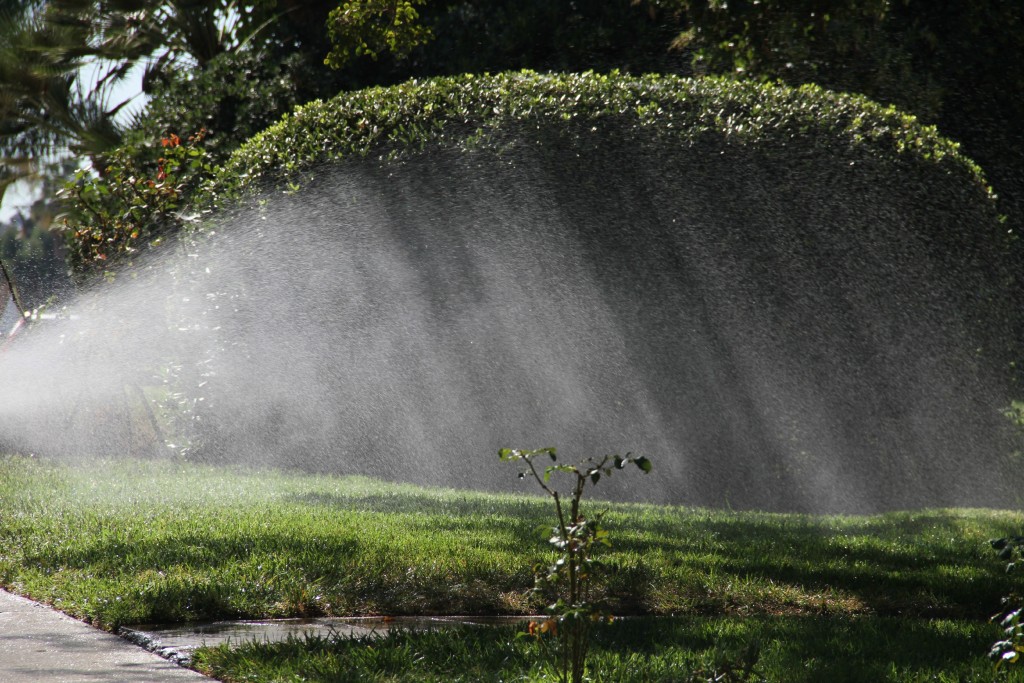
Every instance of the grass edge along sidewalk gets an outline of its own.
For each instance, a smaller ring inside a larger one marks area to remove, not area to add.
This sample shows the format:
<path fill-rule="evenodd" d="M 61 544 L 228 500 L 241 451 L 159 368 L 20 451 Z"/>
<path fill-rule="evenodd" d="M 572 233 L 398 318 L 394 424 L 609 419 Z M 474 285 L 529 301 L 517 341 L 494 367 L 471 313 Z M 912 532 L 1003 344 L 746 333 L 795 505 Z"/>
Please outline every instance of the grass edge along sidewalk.
<path fill-rule="evenodd" d="M 210 680 L 199 673 L 183 669 L 110 634 L 89 626 L 39 604 L 0 590 L 0 679 L 6 683 L 46 683 L 62 681 L 88 680 L 93 682 L 142 681 L 149 683 L 197 683 Z"/>

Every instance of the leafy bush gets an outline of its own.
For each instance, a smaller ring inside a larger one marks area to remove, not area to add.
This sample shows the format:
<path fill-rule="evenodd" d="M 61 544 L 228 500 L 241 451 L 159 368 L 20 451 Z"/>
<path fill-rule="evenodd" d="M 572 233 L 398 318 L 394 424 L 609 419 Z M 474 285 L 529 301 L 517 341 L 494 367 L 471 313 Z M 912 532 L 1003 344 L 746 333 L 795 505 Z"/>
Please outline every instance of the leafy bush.
<path fill-rule="evenodd" d="M 161 246 L 168 236 L 179 233 L 186 220 L 182 215 L 188 190 L 213 170 L 202 144 L 205 133 L 201 132 L 183 141 L 173 133 L 161 140 L 161 155 L 152 165 L 143 165 L 133 149 L 122 148 L 111 153 L 106 168 L 98 175 L 87 169 L 79 170 L 61 194 L 70 207 L 64 221 L 69 264 L 81 282 L 99 273 L 110 280 L 118 268 L 131 268 L 135 259 Z"/>
<path fill-rule="evenodd" d="M 762 0 L 755 2 L 710 2 L 690 0 L 649 0 L 651 5 L 680 16 L 686 31 L 676 36 L 675 45 L 694 54 L 695 67 L 703 72 L 725 73 L 792 84 L 811 82 L 831 89 L 861 93 L 879 101 L 894 104 L 938 125 L 945 134 L 962 142 L 972 157 L 981 163 L 992 180 L 1016 230 L 1020 230 L 1024 200 L 1020 148 L 1024 142 L 1018 122 L 1024 117 L 1024 100 L 1007 95 L 1024 89 L 1024 77 L 1019 70 L 1005 68 L 1024 59 L 1024 15 L 1014 0 L 982 0 L 948 3 L 921 3 L 892 0 Z"/>
<path fill-rule="evenodd" d="M 961 153 L 957 144 L 942 137 L 934 127 L 921 125 L 914 117 L 855 95 L 833 93 L 811 85 L 798 88 L 715 79 L 690 79 L 659 75 L 634 77 L 617 74 L 540 74 L 528 72 L 438 78 L 342 94 L 329 101 L 313 101 L 246 143 L 224 165 L 203 201 L 227 200 L 244 190 L 263 190 L 267 181 L 286 191 L 319 164 L 351 157 L 408 153 L 429 144 L 465 149 L 497 143 L 511 129 L 544 129 L 573 136 L 598 124 L 615 124 L 622 135 L 648 134 L 673 154 L 696 145 L 705 150 L 728 147 L 755 147 L 776 155 L 805 155 L 808 150 L 823 150 L 835 155 L 917 166 L 922 174 L 953 175 L 966 200 L 993 211 L 992 197 L 980 168 Z"/>
<path fill-rule="evenodd" d="M 202 145 L 214 163 L 221 163 L 243 142 L 279 120 L 297 105 L 317 95 L 304 82 L 308 75 L 301 53 L 275 60 L 260 52 L 240 51 L 220 54 L 201 69 L 172 71 L 163 75 L 151 88 L 153 92 L 145 110 L 139 117 L 133 130 L 125 135 L 137 150 L 173 131 L 207 131 Z"/>
<path fill-rule="evenodd" d="M 756 280 L 778 266 L 801 277 L 777 296 L 750 290 L 750 299 L 791 315 L 772 322 L 780 336 L 803 333 L 808 357 L 799 370 L 815 377 L 842 378 L 825 412 L 844 442 L 819 449 L 849 465 L 851 478 L 880 479 L 880 487 L 865 487 L 888 507 L 918 504 L 903 482 L 918 486 L 910 450 L 888 446 L 904 443 L 908 395 L 924 395 L 921 382 L 907 392 L 894 387 L 892 373 L 878 371 L 875 391 L 862 390 L 873 380 L 851 366 L 878 356 L 880 346 L 894 355 L 893 372 L 921 367 L 920 377 L 936 377 L 943 362 L 930 353 L 935 341 L 951 340 L 949 329 L 964 337 L 956 363 L 1001 365 L 1008 334 L 977 322 L 1008 314 L 1001 285 L 1012 268 L 1012 246 L 980 169 L 951 141 L 909 115 L 859 97 L 806 86 L 797 88 L 728 80 L 610 74 L 544 74 L 519 72 L 437 78 L 343 94 L 331 100 L 312 102 L 249 141 L 229 159 L 197 199 L 201 208 L 266 210 L 311 225 L 325 216 L 304 214 L 303 190 L 330 189 L 332 167 L 344 176 L 349 165 L 375 182 L 399 184 L 402 173 L 419 168 L 439 179 L 433 201 L 446 202 L 461 162 L 494 173 L 481 182 L 492 188 L 519 174 L 563 204 L 574 202 L 565 225 L 595 253 L 595 271 L 619 297 L 633 273 L 609 252 L 618 246 L 639 264 L 657 258 L 642 237 L 670 246 L 728 237 L 731 257 Z M 779 488 L 805 486 L 805 470 L 783 470 L 786 447 L 751 428 L 751 437 L 738 436 L 734 442 L 762 454 L 753 464 L 734 452 L 717 463 L 718 471 L 737 470 L 724 494 L 752 505 L 779 504 L 764 482 L 781 480 Z M 889 345 L 866 330 L 852 364 L 822 348 L 848 348 L 855 315 L 891 317 L 900 343 Z M 605 198 L 611 191 L 645 202 L 646 215 L 594 222 L 580 197 Z M 941 278 L 941 289 L 916 290 L 913 311 L 891 293 L 862 289 L 909 271 L 918 268 L 902 281 L 914 287 Z M 664 264 L 674 286 L 698 288 L 681 247 Z M 889 244 L 898 244 L 899 265 L 865 274 L 864 247 L 876 249 L 880 263 Z M 686 361 L 673 359 L 644 379 L 661 388 Z M 684 307 L 700 295 L 688 289 L 665 315 L 701 315 Z M 778 231 L 758 230 L 762 207 L 778 212 Z M 338 208 L 326 239 L 345 240 L 344 212 Z M 443 231 L 426 224 L 417 239 L 444 241 Z M 466 240 L 488 235 L 482 222 L 465 228 Z M 717 421 L 725 410 L 697 406 L 693 411 Z M 833 304 L 849 294 L 856 298 L 855 312 Z M 933 328 L 906 324 L 917 315 L 936 322 Z M 278 220 L 268 220 L 265 237 L 272 246 Z M 779 342 L 779 356 L 795 355 L 795 344 Z M 695 396 L 703 392 L 691 387 L 665 390 Z M 843 268 L 848 280 L 832 287 Z M 966 312 L 952 324 L 950 311 Z"/>
<path fill-rule="evenodd" d="M 368 2 L 344 2 L 329 14 L 328 28 L 333 48 L 324 62 L 337 69 L 357 57 L 366 56 L 376 60 L 381 52 L 389 52 L 399 57 L 404 57 L 415 47 L 428 41 L 432 36 L 431 31 L 418 24 L 419 14 L 415 6 L 424 4 L 427 0 L 377 0 Z"/>
<path fill-rule="evenodd" d="M 628 76 L 619 73 L 545 74 L 524 71 L 418 80 L 342 94 L 329 101 L 313 101 L 251 139 L 232 155 L 196 200 L 201 208 L 234 207 L 243 196 L 267 200 L 267 192 L 294 193 L 326 164 L 354 158 L 410 157 L 428 147 L 460 153 L 487 148 L 514 160 L 517 150 L 547 148 L 553 154 L 606 145 L 608 140 L 665 157 L 658 169 L 670 162 L 681 167 L 728 154 L 739 165 L 754 156 L 782 168 L 797 169 L 807 177 L 827 177 L 838 165 L 856 168 L 862 183 L 890 184 L 894 168 L 908 196 L 920 196 L 922 202 L 941 196 L 960 214 L 945 209 L 931 223 L 927 247 L 942 255 L 983 261 L 998 292 L 975 292 L 974 299 L 993 301 L 1015 282 L 1020 244 L 1001 222 L 994 196 L 980 167 L 961 152 L 960 146 L 908 114 L 857 95 L 836 93 L 811 85 L 796 87 L 713 78 L 691 79 L 665 75 Z M 1017 356 L 1016 344 L 1000 339 L 989 345 L 988 352 L 1000 356 L 1005 370 Z"/>

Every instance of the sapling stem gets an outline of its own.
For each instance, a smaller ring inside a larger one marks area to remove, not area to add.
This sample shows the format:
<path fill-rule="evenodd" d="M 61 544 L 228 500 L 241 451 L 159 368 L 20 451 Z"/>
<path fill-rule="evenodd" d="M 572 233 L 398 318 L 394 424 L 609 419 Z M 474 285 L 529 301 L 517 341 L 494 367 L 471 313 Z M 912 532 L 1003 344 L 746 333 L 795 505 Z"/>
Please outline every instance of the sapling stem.
<path fill-rule="evenodd" d="M 536 569 L 534 592 L 541 595 L 548 586 L 560 584 L 564 578 L 568 585 L 556 601 L 546 608 L 549 618 L 538 627 L 537 622 L 531 622 L 528 634 L 537 637 L 545 653 L 552 657 L 556 677 L 563 683 L 581 683 L 584 677 L 592 625 L 606 616 L 600 608 L 590 602 L 593 578 L 592 574 L 594 542 L 610 545 L 605 531 L 599 526 L 604 513 L 600 513 L 588 520 L 581 514 L 580 505 L 587 484 L 596 485 L 602 476 L 610 476 L 614 469 L 623 469 L 627 463 L 636 464 L 645 474 L 651 470 L 651 462 L 645 457 L 606 455 L 599 460 L 590 458 L 576 465 L 559 465 L 554 447 L 526 451 L 505 448 L 498 452 L 501 459 L 507 461 L 524 460 L 528 468 L 520 473 L 520 479 L 529 473 L 543 491 L 553 498 L 557 520 L 555 535 L 548 540 L 559 552 L 559 559 L 544 571 Z M 549 483 L 553 474 L 560 473 L 572 475 L 573 483 L 568 517 L 566 516 L 561 493 Z M 538 456 L 548 456 L 553 464 L 546 466 L 542 475 L 534 461 Z M 560 646 L 553 653 L 542 638 L 547 634 L 553 635 Z"/>

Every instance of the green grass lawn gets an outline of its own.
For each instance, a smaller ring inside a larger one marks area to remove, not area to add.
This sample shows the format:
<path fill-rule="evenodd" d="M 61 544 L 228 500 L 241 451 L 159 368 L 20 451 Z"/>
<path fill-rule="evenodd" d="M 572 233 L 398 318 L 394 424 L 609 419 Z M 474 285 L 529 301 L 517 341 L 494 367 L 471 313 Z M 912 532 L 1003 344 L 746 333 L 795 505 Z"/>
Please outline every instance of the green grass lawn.
<path fill-rule="evenodd" d="M 548 499 L 423 488 L 364 479 L 265 472 L 239 472 L 167 462 L 99 463 L 69 468 L 14 457 L 0 459 L 0 585 L 107 628 L 132 623 L 318 615 L 467 613 L 530 614 L 541 606 L 531 603 L 532 565 L 552 557 L 537 527 L 552 521 Z M 987 621 L 1017 584 L 987 546 L 987 539 L 1023 530 L 1021 513 L 983 510 L 930 510 L 871 516 L 816 517 L 590 502 L 609 511 L 605 519 L 615 546 L 603 556 L 610 570 L 601 580 L 601 591 L 616 615 L 677 615 L 657 622 L 622 620 L 600 635 L 594 661 L 602 680 L 675 680 L 714 656 L 716 645 L 735 649 L 761 642 L 760 666 L 771 681 L 928 681 L 993 680 L 985 654 L 1000 629 Z M 537 674 L 529 643 L 504 628 L 402 635 L 371 643 L 323 641 L 202 652 L 196 661 L 225 680 L 452 680 L 442 669 L 465 657 L 462 680 L 533 680 Z"/>

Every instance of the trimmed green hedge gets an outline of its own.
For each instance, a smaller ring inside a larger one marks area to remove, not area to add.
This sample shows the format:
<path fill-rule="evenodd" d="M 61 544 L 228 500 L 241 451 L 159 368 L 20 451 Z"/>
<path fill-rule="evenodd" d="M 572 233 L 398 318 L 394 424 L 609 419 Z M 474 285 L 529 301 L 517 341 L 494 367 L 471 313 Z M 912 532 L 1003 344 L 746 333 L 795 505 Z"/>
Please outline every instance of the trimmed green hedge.
<path fill-rule="evenodd" d="M 232 266 L 209 290 L 237 289 L 232 305 L 246 312 L 220 329 L 226 348 L 275 315 L 309 326 L 303 337 L 330 341 L 303 351 L 318 381 L 329 370 L 313 427 L 293 441 L 286 432 L 267 452 L 292 454 L 296 467 L 326 467 L 314 454 L 330 453 L 340 472 L 356 466 L 419 482 L 440 472 L 466 471 L 463 486 L 501 486 L 485 460 L 466 468 L 465 453 L 486 454 L 518 433 L 583 452 L 619 447 L 658 455 L 658 480 L 643 494 L 665 502 L 762 508 L 857 511 L 933 505 L 991 505 L 1011 498 L 1019 469 L 1006 460 L 999 409 L 1007 397 L 1007 365 L 1019 355 L 1019 314 L 1011 293 L 1014 249 L 980 169 L 934 128 L 856 95 L 716 79 L 526 72 L 435 79 L 361 91 L 309 104 L 241 147 L 207 185 L 200 207 L 226 211 L 218 235 L 252 234 L 256 244 L 223 242 Z M 303 407 L 259 403 L 260 383 L 287 385 L 298 373 L 260 333 L 248 355 L 235 353 L 237 385 L 221 371 L 222 394 L 205 403 L 208 450 L 220 458 L 251 458 L 265 425 L 307 420 Z M 403 455 L 415 450 L 439 454 L 428 463 Z M 288 265 L 271 278 L 272 263 Z"/>
<path fill-rule="evenodd" d="M 263 193 L 269 184 L 286 191 L 295 189 L 305 172 L 319 164 L 356 156 L 399 155 L 431 145 L 465 148 L 483 145 L 513 129 L 571 133 L 614 121 L 617 134 L 644 133 L 669 146 L 689 146 L 699 142 L 800 154 L 818 148 L 840 155 L 903 163 L 922 163 L 961 180 L 965 192 L 984 205 L 993 199 L 980 168 L 961 153 L 957 144 L 941 136 L 934 126 L 922 126 L 916 118 L 855 95 L 833 93 L 814 86 L 790 87 L 713 78 L 689 79 L 665 75 L 635 77 L 616 74 L 541 74 L 526 72 L 430 79 L 342 94 L 332 100 L 312 102 L 255 137 L 234 154 L 199 199 L 201 206 L 220 206 L 255 189 Z"/>

